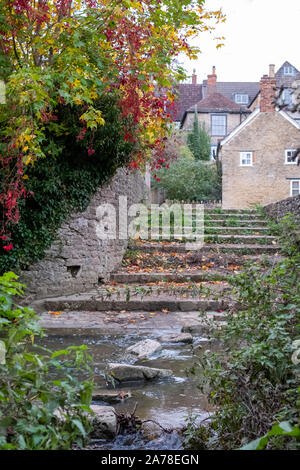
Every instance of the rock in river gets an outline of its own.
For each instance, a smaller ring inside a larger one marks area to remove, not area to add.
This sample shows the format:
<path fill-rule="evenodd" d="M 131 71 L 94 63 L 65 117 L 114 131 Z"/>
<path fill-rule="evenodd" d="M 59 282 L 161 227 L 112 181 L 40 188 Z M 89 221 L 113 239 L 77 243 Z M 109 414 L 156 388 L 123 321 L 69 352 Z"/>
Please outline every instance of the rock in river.
<path fill-rule="evenodd" d="M 94 411 L 95 415 L 92 419 L 92 424 L 93 430 L 90 437 L 98 439 L 107 438 L 112 438 L 116 435 L 117 425 L 117 419 L 113 407 L 107 406 L 91 405 L 90 408 Z"/>
<path fill-rule="evenodd" d="M 172 334 L 167 334 L 160 337 L 159 336 L 159 341 L 163 342 L 161 343 L 166 343 L 170 342 L 175 343 L 181 343 L 179 342 L 186 343 L 193 343 L 193 338 L 191 334 L 189 333 L 174 333 Z"/>
<path fill-rule="evenodd" d="M 161 344 L 157 341 L 149 339 L 147 339 L 134 344 L 134 345 L 127 348 L 126 351 L 127 352 L 136 356 L 140 359 L 144 359 L 149 357 L 157 351 L 161 349 Z"/>
<path fill-rule="evenodd" d="M 117 381 L 119 382 L 147 380 L 153 380 L 158 378 L 162 378 L 169 377 L 173 375 L 173 371 L 166 369 L 161 369 L 153 368 L 142 366 L 135 366 L 127 364 L 115 363 L 109 363 L 107 367 L 108 371 L 113 377 Z"/>

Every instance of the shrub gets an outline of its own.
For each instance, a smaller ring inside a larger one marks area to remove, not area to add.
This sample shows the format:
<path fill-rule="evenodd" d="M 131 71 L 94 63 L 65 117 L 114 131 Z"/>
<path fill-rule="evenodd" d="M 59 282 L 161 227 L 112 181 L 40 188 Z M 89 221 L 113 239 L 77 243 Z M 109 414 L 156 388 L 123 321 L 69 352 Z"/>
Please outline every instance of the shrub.
<path fill-rule="evenodd" d="M 170 164 L 169 168 L 163 168 L 156 173 L 160 181 L 155 181 L 153 185 L 155 187 L 166 189 L 168 193 L 168 198 L 173 200 L 208 201 L 221 199 L 221 186 L 218 177 L 216 167 L 214 164 L 205 164 L 198 160 L 183 158 L 179 158 L 178 160 Z"/>
<path fill-rule="evenodd" d="M 85 352 L 86 346 L 72 347 L 63 350 L 52 352 L 35 344 L 35 338 L 44 335 L 37 322 L 38 318 L 31 309 L 18 306 L 12 299 L 16 296 L 23 295 L 23 286 L 17 282 L 17 277 L 13 272 L 9 272 L 0 277 L 0 331 L 2 351 L 5 350 L 5 355 L 0 362 L 0 449 L 52 450 L 57 449 L 70 449 L 72 444 L 83 445 L 90 429 L 90 422 L 89 418 L 93 384 L 90 378 L 92 374 L 89 364 L 91 359 Z"/>
<path fill-rule="evenodd" d="M 228 319 L 228 325 L 223 328 L 220 334 L 222 345 L 222 354 L 204 354 L 200 361 L 201 371 L 205 374 L 200 388 L 208 390 L 211 401 L 218 407 L 205 431 L 194 425 L 193 432 L 189 428 L 190 445 L 208 448 L 235 449 L 255 440 L 248 448 L 265 447 L 272 449 L 299 449 L 299 361 L 294 359 L 295 345 L 299 344 L 300 284 L 300 254 L 299 245 L 291 235 L 296 226 L 288 216 L 281 224 L 281 241 L 285 256 L 266 269 L 261 265 L 252 263 L 240 274 L 230 278 L 230 283 L 234 287 L 237 299 L 243 307 L 236 311 L 232 310 Z M 195 439 L 198 435 L 200 442 Z"/>

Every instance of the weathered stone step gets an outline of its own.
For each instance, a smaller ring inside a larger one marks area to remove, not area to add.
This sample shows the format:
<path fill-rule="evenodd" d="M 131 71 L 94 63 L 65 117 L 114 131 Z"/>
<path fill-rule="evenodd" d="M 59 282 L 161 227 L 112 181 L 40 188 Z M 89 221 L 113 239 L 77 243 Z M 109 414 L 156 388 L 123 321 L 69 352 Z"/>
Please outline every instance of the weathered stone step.
<path fill-rule="evenodd" d="M 263 254 L 274 253 L 280 250 L 278 245 L 252 244 L 235 244 L 225 243 L 223 244 L 205 244 L 199 249 L 195 250 L 195 252 L 201 252 L 216 251 L 232 253 L 249 254 Z M 188 251 L 185 246 L 185 243 L 168 242 L 158 243 L 144 243 L 134 244 L 131 242 L 129 247 L 134 250 L 135 249 L 146 252 L 154 252 L 158 251 L 163 252 L 170 252 L 187 253 Z"/>
<path fill-rule="evenodd" d="M 212 310 L 208 309 L 200 312 L 196 310 L 178 311 L 169 311 L 163 310 L 154 311 L 156 310 L 146 311 L 142 310 L 136 311 L 124 311 L 120 312 L 116 311 L 71 311 L 65 310 L 61 312 L 42 312 L 39 323 L 41 327 L 46 329 L 48 335 L 71 336 L 75 334 L 82 336 L 96 336 L 110 334 L 123 335 L 126 331 L 131 333 L 152 332 L 156 333 L 150 336 L 158 340 L 161 335 L 172 334 L 178 334 L 185 328 L 190 328 L 194 329 L 195 334 L 203 336 L 203 333 L 207 331 L 207 318 L 218 324 L 227 319 L 227 311 L 224 309 Z"/>
<path fill-rule="evenodd" d="M 277 237 L 269 235 L 244 234 L 243 234 L 218 234 L 204 234 L 204 242 L 210 242 L 217 243 L 215 242 L 224 243 L 228 243 L 229 240 L 232 243 L 263 243 L 268 244 L 271 240 L 271 242 L 276 241 Z M 189 238 L 185 238 L 185 236 L 181 234 L 175 233 L 176 234 L 168 233 L 160 233 L 159 238 L 150 238 L 149 241 L 154 241 L 158 240 L 165 241 L 169 240 L 172 241 L 172 239 L 184 242 L 189 240 Z"/>
<path fill-rule="evenodd" d="M 207 218 L 209 221 L 209 218 L 217 219 L 229 219 L 229 218 L 241 220 L 253 220 L 251 219 L 260 220 L 265 220 L 265 217 L 261 215 L 255 213 L 251 214 L 247 213 L 244 214 L 240 213 L 208 213 L 210 214 L 204 213 L 204 218 Z"/>
<path fill-rule="evenodd" d="M 209 280 L 215 281 L 224 280 L 234 271 L 230 271 L 225 269 L 214 270 L 204 271 L 206 270 L 198 271 L 190 271 L 170 273 L 171 272 L 144 272 L 128 273 L 122 272 L 112 273 L 110 276 L 110 280 L 117 283 L 122 284 L 130 284 L 134 283 L 139 284 L 150 282 L 160 282 L 158 281 L 176 282 L 178 283 L 190 281 L 192 282 L 211 281 Z"/>
<path fill-rule="evenodd" d="M 254 227 L 254 226 L 258 228 L 266 227 L 268 223 L 267 221 L 253 218 L 254 219 L 245 219 L 239 220 L 235 219 L 235 222 L 239 224 L 239 227 Z M 213 219 L 207 219 L 203 222 L 205 227 L 214 226 L 229 226 L 228 224 L 228 220 L 224 219 L 215 219 L 211 218 Z M 232 224 L 233 220 L 229 222 Z"/>
<path fill-rule="evenodd" d="M 248 214 L 257 214 L 262 215 L 255 209 L 225 209 L 219 208 L 221 209 L 213 208 L 206 208 L 204 209 L 205 213 L 229 213 Z"/>
<path fill-rule="evenodd" d="M 204 224 L 204 233 L 207 234 L 218 232 L 222 232 L 237 233 L 245 234 L 245 232 L 251 234 L 254 232 L 267 232 L 269 231 L 268 227 L 250 226 L 249 227 L 245 226 L 229 226 L 225 225 L 221 226 L 215 226 Z M 153 226 L 155 227 L 150 227 L 146 230 L 140 231 L 141 235 L 143 233 L 151 235 L 151 231 L 155 233 L 160 231 L 163 232 L 165 231 L 165 227 L 159 226 L 161 227 Z M 182 227 L 181 232 L 184 233 L 184 232 L 188 233 L 192 232 L 195 227 L 189 226 L 185 227 Z M 169 228 L 170 233 L 174 232 L 173 226 Z M 179 232 L 178 228 L 175 233 Z"/>
<path fill-rule="evenodd" d="M 229 241 L 233 243 L 239 243 L 239 241 L 242 243 L 266 243 L 276 241 L 277 237 L 269 235 L 255 235 L 246 234 L 248 235 L 242 234 L 213 234 L 204 236 L 205 241 L 209 241 L 222 243 L 226 243 Z"/>
<path fill-rule="evenodd" d="M 218 231 L 222 232 L 239 233 L 245 234 L 245 232 L 249 233 L 250 234 L 254 232 L 267 232 L 269 229 L 267 227 L 249 226 L 251 227 L 241 226 L 232 227 L 226 226 L 219 226 L 221 227 L 215 226 L 208 226 L 204 226 L 205 233 L 209 234 L 211 230 L 212 231 Z"/>
<path fill-rule="evenodd" d="M 83 294 L 79 295 L 67 296 L 58 298 L 44 299 L 38 306 L 36 302 L 35 307 L 40 311 L 89 311 L 93 312 L 102 311 L 139 311 L 154 312 L 162 310 L 173 311 L 181 311 L 204 310 L 202 311 L 225 309 L 234 303 L 230 300 L 221 299 L 217 300 L 207 299 L 178 299 L 170 297 L 163 299 L 148 296 L 141 299 L 132 299 L 128 301 L 124 300 L 103 300 L 91 294 Z"/>

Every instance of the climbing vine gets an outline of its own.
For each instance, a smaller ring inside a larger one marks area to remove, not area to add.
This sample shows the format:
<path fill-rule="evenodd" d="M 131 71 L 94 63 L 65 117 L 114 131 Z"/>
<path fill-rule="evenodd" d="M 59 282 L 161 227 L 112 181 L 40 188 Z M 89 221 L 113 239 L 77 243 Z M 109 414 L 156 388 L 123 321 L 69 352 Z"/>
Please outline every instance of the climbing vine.
<path fill-rule="evenodd" d="M 20 216 L 20 201 L 31 195 L 23 184 L 29 176 L 30 168 L 44 158 L 52 158 L 62 152 L 64 145 L 52 144 L 51 151 L 44 149 L 49 129 L 58 136 L 69 134 L 64 122 L 58 118 L 59 107 L 70 106 L 78 118 L 79 131 L 76 138 L 85 141 L 85 150 L 91 159 L 96 154 L 94 132 L 106 123 L 98 100 L 108 95 L 115 95 L 124 125 L 123 140 L 132 144 L 130 159 L 132 167 L 138 167 L 151 157 L 159 165 L 168 128 L 168 109 L 174 98 L 172 91 L 173 84 L 184 77 L 183 70 L 174 59 L 181 53 L 186 53 L 191 59 L 196 57 L 198 49 L 189 44 L 190 39 L 200 32 L 212 29 L 211 21 L 225 21 L 221 11 L 210 12 L 204 9 L 204 0 L 187 1 L 163 0 L 2 0 L 0 8 L 0 56 L 1 74 L 6 83 L 6 104 L 1 107 L 0 163 L 6 177 L 1 182 L 0 202 L 3 208 L 2 236 L 7 236 L 7 222 L 18 223 Z M 13 246 L 7 244 L 7 251 Z"/>

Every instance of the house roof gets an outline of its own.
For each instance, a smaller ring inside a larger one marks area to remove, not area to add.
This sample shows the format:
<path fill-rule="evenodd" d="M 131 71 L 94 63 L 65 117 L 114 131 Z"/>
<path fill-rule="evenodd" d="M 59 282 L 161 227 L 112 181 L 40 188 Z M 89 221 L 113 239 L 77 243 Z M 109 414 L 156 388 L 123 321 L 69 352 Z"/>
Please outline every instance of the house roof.
<path fill-rule="evenodd" d="M 196 104 L 198 112 L 240 112 L 240 106 L 230 99 L 221 94 L 216 92 L 209 95 Z M 191 106 L 186 112 L 192 112 L 195 110 L 195 106 Z"/>
<path fill-rule="evenodd" d="M 231 100 L 234 99 L 234 95 L 238 93 L 239 94 L 247 94 L 249 97 L 249 104 L 258 92 L 260 87 L 260 82 L 217 82 L 216 87 L 217 85 L 216 91 Z M 203 85 L 203 95 L 205 98 L 206 94 L 207 80 L 204 80 Z"/>
<path fill-rule="evenodd" d="M 197 103 L 202 100 L 202 84 L 182 84 L 177 87 L 178 98 L 175 104 L 175 108 L 172 114 L 172 118 L 176 121 L 181 121 L 186 110 Z"/>

